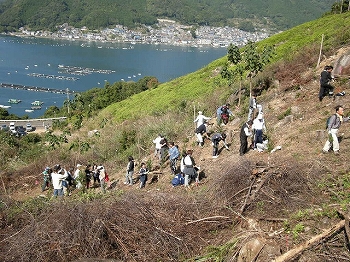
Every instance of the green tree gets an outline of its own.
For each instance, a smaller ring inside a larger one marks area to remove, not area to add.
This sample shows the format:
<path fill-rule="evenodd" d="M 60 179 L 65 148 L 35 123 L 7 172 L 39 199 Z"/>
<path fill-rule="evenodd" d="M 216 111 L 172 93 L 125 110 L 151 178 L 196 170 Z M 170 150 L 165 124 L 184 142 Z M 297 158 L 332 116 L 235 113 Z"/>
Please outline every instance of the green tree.
<path fill-rule="evenodd" d="M 250 98 L 252 94 L 252 80 L 258 73 L 262 71 L 264 67 L 270 60 L 273 54 L 273 47 L 267 46 L 269 47 L 263 47 L 261 52 L 258 48 L 256 44 L 256 43 L 249 41 L 247 45 L 245 47 L 243 52 L 242 53 L 242 57 L 245 65 L 245 69 L 248 73 L 250 90 Z"/>

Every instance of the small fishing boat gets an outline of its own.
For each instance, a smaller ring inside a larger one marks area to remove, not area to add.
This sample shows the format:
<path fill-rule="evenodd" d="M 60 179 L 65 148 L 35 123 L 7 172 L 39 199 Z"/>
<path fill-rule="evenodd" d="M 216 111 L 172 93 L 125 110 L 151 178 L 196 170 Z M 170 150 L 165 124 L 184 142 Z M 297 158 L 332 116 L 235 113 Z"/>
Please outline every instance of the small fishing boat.
<path fill-rule="evenodd" d="M 31 105 L 36 106 L 40 106 L 44 103 L 41 101 L 37 100 L 33 102 L 32 101 Z"/>
<path fill-rule="evenodd" d="M 6 109 L 11 108 L 11 106 L 1 105 L 0 104 L 0 108 L 2 108 Z"/>
<path fill-rule="evenodd" d="M 10 99 L 9 98 L 8 103 L 15 104 L 17 104 L 21 102 L 21 100 L 17 99 Z"/>

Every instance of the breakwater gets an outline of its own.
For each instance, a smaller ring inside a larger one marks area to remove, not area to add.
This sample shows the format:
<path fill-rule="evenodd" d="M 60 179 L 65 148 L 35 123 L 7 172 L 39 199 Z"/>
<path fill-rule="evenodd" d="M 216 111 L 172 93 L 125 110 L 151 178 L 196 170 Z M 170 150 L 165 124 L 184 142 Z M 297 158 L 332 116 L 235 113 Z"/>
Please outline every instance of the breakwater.
<path fill-rule="evenodd" d="M 32 91 L 39 92 L 44 92 L 60 94 L 73 94 L 78 93 L 67 88 L 68 89 L 60 89 L 50 88 L 31 86 L 21 85 L 17 84 L 1 83 L 1 87 L 4 88 L 8 88 L 15 89 Z"/>

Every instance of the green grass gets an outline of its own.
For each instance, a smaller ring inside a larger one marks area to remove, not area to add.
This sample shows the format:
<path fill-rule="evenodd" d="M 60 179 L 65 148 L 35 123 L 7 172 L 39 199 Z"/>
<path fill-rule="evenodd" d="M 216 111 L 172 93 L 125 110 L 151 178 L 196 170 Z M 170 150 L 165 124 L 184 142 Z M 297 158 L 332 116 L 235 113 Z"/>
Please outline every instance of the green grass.
<path fill-rule="evenodd" d="M 221 77 L 219 72 L 221 68 L 225 63 L 227 59 L 224 57 L 214 61 L 208 65 L 197 71 L 162 84 L 157 88 L 137 94 L 121 102 L 113 104 L 101 112 L 100 117 L 110 117 L 116 121 L 121 122 L 128 119 L 135 119 L 144 117 L 150 115 L 156 116 L 171 111 L 187 111 L 189 112 L 195 101 L 202 103 L 205 109 L 215 110 L 214 107 L 219 105 L 227 99 L 233 90 L 227 84 Z M 342 45 L 349 42 L 350 34 L 344 33 L 350 31 L 350 12 L 339 15 L 331 15 L 303 24 L 284 32 L 272 36 L 258 43 L 259 47 L 271 45 L 275 47 L 275 55 L 272 62 L 276 62 L 282 59 L 291 58 L 298 52 L 304 48 L 311 45 L 320 45 L 323 34 L 324 38 L 323 48 L 324 52 L 330 52 L 331 49 Z M 217 101 L 216 105 L 209 101 L 214 95 Z"/>

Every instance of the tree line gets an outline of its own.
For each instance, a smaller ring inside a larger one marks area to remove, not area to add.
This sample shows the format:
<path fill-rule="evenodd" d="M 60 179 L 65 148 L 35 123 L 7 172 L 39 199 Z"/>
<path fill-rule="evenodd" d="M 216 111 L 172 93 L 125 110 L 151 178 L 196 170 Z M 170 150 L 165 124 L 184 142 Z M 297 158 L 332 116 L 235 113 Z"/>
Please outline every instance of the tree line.
<path fill-rule="evenodd" d="M 156 24 L 158 18 L 167 18 L 175 20 L 183 24 L 190 25 L 231 26 L 247 31 L 253 31 L 260 27 L 280 30 L 284 30 L 319 17 L 332 7 L 328 0 L 312 0 L 280 1 L 269 0 L 263 1 L 256 0 L 246 1 L 240 0 L 232 2 L 231 0 L 204 0 L 200 1 L 186 0 L 173 1 L 169 0 L 132 0 L 128 1 L 120 0 L 33 0 L 6 0 L 0 2 L 0 32 L 8 32 L 15 31 L 22 27 L 27 27 L 31 30 L 44 30 L 55 31 L 57 26 L 65 23 L 78 28 L 85 26 L 91 29 L 97 29 L 104 28 L 118 24 L 133 28 L 141 24 L 152 25 Z"/>

